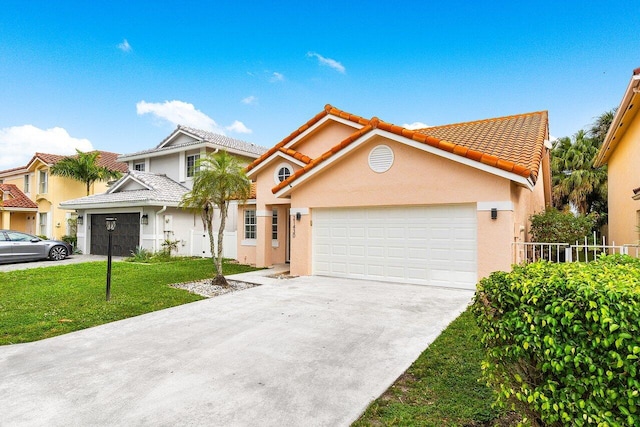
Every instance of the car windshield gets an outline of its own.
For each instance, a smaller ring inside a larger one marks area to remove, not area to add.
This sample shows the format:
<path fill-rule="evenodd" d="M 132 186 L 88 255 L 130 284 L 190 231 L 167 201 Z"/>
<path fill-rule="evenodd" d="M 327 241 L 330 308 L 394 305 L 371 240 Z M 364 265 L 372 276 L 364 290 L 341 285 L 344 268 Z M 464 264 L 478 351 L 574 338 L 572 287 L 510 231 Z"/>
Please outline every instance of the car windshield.
<path fill-rule="evenodd" d="M 6 234 L 7 234 L 10 241 L 30 241 L 34 239 L 38 239 L 39 240 L 36 236 L 33 236 L 28 234 L 12 231 L 7 231 Z"/>

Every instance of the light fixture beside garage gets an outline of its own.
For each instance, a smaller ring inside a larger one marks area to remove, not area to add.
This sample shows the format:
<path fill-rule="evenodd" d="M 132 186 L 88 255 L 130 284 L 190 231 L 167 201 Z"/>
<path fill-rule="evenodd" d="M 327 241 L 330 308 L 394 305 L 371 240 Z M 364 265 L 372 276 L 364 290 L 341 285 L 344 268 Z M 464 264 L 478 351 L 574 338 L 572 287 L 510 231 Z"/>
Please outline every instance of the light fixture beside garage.
<path fill-rule="evenodd" d="M 369 166 L 373 171 L 377 173 L 381 173 L 385 172 L 389 170 L 393 164 L 394 160 L 394 156 L 393 152 L 389 146 L 385 145 L 378 145 L 371 150 L 369 154 L 368 160 Z"/>
<path fill-rule="evenodd" d="M 81 215 L 77 216 L 77 225 L 78 225 L 82 226 L 83 224 L 83 217 L 84 216 Z"/>
<path fill-rule="evenodd" d="M 141 217 L 141 225 L 148 225 L 149 221 L 148 220 L 148 216 L 147 214 L 143 214 Z"/>
<path fill-rule="evenodd" d="M 497 208 L 491 208 L 491 219 L 496 221 L 498 213 Z"/>

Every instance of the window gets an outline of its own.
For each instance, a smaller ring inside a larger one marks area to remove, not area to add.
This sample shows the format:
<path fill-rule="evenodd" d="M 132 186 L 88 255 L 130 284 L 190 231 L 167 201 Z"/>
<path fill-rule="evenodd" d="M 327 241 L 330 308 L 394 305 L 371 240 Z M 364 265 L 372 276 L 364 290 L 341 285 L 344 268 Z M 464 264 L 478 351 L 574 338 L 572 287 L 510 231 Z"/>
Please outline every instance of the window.
<path fill-rule="evenodd" d="M 274 180 L 276 184 L 277 184 L 285 180 L 291 176 L 293 172 L 292 168 L 288 165 L 288 164 L 284 163 L 277 168 L 276 169 L 274 175 Z"/>
<path fill-rule="evenodd" d="M 277 240 L 278 238 L 278 211 L 275 207 L 272 211 L 272 240 Z"/>
<path fill-rule="evenodd" d="M 40 186 L 39 191 L 42 195 L 48 192 L 48 176 L 47 171 L 40 170 L 39 174 L 40 182 Z"/>
<path fill-rule="evenodd" d="M 245 235 L 245 239 L 256 239 L 256 210 L 245 210 L 244 213 Z"/>
<path fill-rule="evenodd" d="M 139 171 L 144 172 L 145 170 L 145 163 L 143 162 L 137 162 L 139 163 L 134 163 L 134 169 L 135 171 Z"/>
<path fill-rule="evenodd" d="M 39 213 L 39 234 L 43 236 L 47 236 L 47 213 Z"/>
<path fill-rule="evenodd" d="M 197 155 L 191 155 L 186 157 L 186 161 L 187 177 L 193 177 L 198 170 L 199 170 L 199 165 L 198 167 L 197 163 L 200 158 L 200 154 L 195 154 Z"/>
<path fill-rule="evenodd" d="M 27 174 L 28 175 L 24 175 L 24 188 L 23 192 L 25 193 L 29 193 L 29 175 Z"/>

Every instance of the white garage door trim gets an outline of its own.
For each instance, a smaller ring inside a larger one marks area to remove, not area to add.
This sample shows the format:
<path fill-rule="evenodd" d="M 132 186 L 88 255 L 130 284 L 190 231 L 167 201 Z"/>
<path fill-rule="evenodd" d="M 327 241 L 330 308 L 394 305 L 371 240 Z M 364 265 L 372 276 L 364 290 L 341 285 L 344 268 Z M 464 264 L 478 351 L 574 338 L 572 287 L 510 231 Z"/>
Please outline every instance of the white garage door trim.
<path fill-rule="evenodd" d="M 312 253 L 313 274 L 320 275 L 471 289 L 475 289 L 477 278 L 477 219 L 475 205 L 436 205 L 428 206 L 375 207 L 316 209 L 312 210 L 313 222 L 313 249 Z"/>

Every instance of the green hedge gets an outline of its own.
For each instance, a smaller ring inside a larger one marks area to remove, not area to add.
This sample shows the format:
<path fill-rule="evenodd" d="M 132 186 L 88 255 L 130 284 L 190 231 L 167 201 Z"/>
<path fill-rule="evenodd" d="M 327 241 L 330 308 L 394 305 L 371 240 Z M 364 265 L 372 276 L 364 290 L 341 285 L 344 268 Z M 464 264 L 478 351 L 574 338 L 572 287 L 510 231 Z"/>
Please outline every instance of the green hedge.
<path fill-rule="evenodd" d="M 483 333 L 482 341 L 487 350 L 482 370 L 486 380 L 498 390 L 500 404 L 511 404 L 537 425 L 640 425 L 640 261 L 626 256 L 604 256 L 591 263 L 550 264 L 544 261 L 523 266 L 515 266 L 511 273 L 497 272 L 479 283 L 472 310 Z"/>

